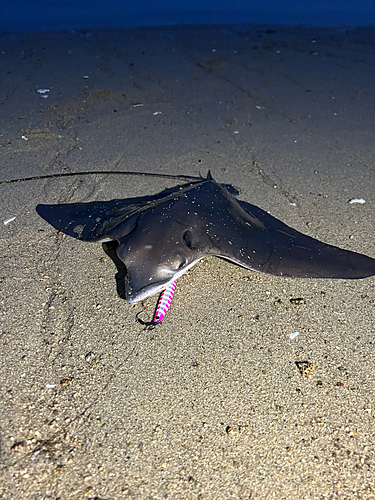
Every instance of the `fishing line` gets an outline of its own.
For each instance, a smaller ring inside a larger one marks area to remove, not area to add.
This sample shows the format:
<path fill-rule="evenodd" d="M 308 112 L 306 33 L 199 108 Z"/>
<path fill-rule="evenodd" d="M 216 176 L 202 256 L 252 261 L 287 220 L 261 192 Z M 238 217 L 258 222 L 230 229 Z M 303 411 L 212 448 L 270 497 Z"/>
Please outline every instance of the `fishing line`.
<path fill-rule="evenodd" d="M 46 179 L 64 177 L 82 176 L 91 175 L 121 175 L 144 176 L 154 177 L 175 179 L 179 179 L 188 181 L 196 181 L 203 180 L 203 176 L 191 176 L 180 174 L 168 174 L 147 172 L 125 171 L 90 171 L 86 172 L 68 172 L 62 173 L 41 175 L 7 180 L 0 181 L 0 185 L 5 184 L 9 184 L 28 181 Z"/>

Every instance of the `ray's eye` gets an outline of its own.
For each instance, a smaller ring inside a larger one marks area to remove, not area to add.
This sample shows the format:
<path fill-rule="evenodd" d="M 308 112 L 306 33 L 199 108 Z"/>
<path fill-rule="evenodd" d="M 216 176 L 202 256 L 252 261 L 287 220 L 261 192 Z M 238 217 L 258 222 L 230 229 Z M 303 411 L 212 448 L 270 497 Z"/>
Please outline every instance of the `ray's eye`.
<path fill-rule="evenodd" d="M 188 248 L 191 248 L 192 246 L 192 234 L 190 230 L 186 230 L 183 234 L 183 240 L 185 244 Z"/>

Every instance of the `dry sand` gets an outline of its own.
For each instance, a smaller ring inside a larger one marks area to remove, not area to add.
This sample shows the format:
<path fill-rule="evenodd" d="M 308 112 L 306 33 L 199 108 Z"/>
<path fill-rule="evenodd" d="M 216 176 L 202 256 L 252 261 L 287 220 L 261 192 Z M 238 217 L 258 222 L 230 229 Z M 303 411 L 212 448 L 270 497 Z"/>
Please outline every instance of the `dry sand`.
<path fill-rule="evenodd" d="M 147 333 L 132 317 L 144 307 L 153 312 L 157 296 L 142 304 L 130 305 L 116 293 L 115 267 L 99 244 L 86 244 L 58 234 L 34 212 L 38 203 L 99 200 L 152 194 L 179 182 L 155 178 L 104 175 L 1 184 L 1 219 L 17 217 L 6 225 L 0 222 L 1 292 L 1 498 L 8 499 L 250 499 L 375 499 L 374 278 L 352 281 L 282 279 L 256 274 L 217 258 L 205 259 L 179 279 L 174 301 L 161 327 Z M 329 243 L 374 256 L 375 152 L 374 108 L 375 29 L 323 29 L 252 26 L 213 26 L 209 27 L 170 27 L 115 31 L 1 35 L 0 152 L 1 180 L 66 171 L 105 170 L 130 170 L 197 175 L 210 169 L 217 180 L 240 188 L 240 198 L 257 205 L 301 231 Z M 309 376 L 301 376 L 298 365 L 311 363 Z M 365 205 L 349 205 L 350 198 L 365 198 Z M 293 341 L 289 336 L 293 331 L 301 332 Z M 303 298 L 302 304 L 289 302 L 294 298 Z M 45 95 L 36 89 L 50 89 Z"/>

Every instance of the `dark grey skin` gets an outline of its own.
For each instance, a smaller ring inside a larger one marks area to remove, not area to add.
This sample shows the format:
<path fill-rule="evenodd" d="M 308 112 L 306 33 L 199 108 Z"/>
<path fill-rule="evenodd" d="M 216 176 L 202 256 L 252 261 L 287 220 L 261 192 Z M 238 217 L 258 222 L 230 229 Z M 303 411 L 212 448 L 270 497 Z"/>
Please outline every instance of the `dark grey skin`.
<path fill-rule="evenodd" d="M 36 209 L 40 216 L 61 232 L 84 241 L 101 242 L 114 240 L 118 242 L 117 254 L 128 270 L 125 285 L 126 299 L 133 304 L 162 290 L 205 256 L 210 255 L 222 257 L 251 270 L 276 276 L 303 278 L 328 278 L 357 279 L 375 275 L 375 259 L 326 244 L 296 231 L 257 207 L 238 200 L 223 186 L 217 183 L 209 173 L 207 178 L 165 190 L 153 196 L 86 203 L 51 205 L 38 205 Z"/>

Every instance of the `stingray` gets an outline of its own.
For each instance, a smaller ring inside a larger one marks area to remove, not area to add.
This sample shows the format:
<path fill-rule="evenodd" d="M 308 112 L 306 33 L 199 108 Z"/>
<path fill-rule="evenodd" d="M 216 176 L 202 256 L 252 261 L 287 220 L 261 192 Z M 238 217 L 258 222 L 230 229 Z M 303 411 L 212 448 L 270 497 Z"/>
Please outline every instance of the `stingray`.
<path fill-rule="evenodd" d="M 227 187 L 216 182 L 209 172 L 206 178 L 174 187 L 150 196 L 83 203 L 48 205 L 41 204 L 36 207 L 38 214 L 58 230 L 80 240 L 90 242 L 117 242 L 117 257 L 126 265 L 125 296 L 130 303 L 138 302 L 165 289 L 200 260 L 206 256 L 217 256 L 231 261 L 250 270 L 275 276 L 298 278 L 328 278 L 357 279 L 375 275 L 375 260 L 365 255 L 335 247 L 298 232 L 256 206 L 236 199 Z"/>

